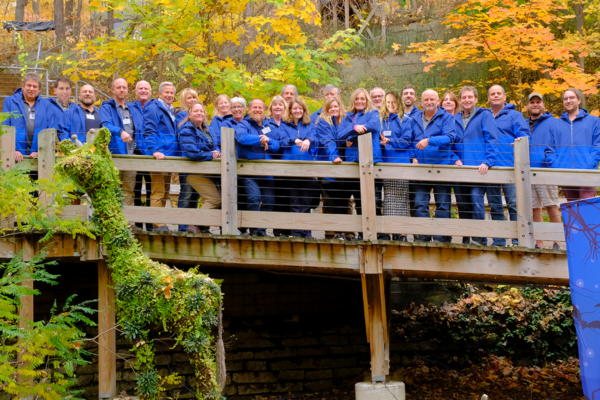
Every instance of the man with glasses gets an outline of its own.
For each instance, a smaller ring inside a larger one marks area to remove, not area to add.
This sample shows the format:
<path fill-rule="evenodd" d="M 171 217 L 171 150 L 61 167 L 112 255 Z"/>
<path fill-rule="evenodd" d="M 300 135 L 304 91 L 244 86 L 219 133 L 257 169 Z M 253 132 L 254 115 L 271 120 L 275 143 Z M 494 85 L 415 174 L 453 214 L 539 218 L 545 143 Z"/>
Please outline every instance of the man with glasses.
<path fill-rule="evenodd" d="M 383 104 L 383 103 L 385 96 L 385 92 L 382 88 L 378 87 L 375 88 L 370 91 L 370 95 L 374 106 L 377 110 L 380 110 Z"/>

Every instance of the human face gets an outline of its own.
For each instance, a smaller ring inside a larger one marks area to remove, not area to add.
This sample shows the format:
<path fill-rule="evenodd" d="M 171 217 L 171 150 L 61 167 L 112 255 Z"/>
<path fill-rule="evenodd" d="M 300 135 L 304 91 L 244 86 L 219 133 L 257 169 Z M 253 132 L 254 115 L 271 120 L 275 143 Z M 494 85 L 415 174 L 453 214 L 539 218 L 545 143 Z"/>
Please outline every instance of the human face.
<path fill-rule="evenodd" d="M 364 93 L 360 92 L 355 99 L 354 103 L 354 107 L 357 112 L 360 111 L 365 110 L 366 108 L 367 103 L 367 99 Z"/>
<path fill-rule="evenodd" d="M 372 93 L 371 98 L 374 106 L 378 109 L 380 109 L 383 103 L 384 97 L 384 91 L 380 89 L 376 89 L 372 91 Z"/>
<path fill-rule="evenodd" d="M 570 113 L 577 112 L 579 108 L 581 101 L 573 91 L 566 91 L 563 96 L 563 104 L 565 108 L 566 111 Z"/>
<path fill-rule="evenodd" d="M 416 101 L 416 93 L 414 89 L 407 89 L 403 91 L 402 96 L 402 100 L 404 104 L 406 107 L 410 107 L 414 105 Z"/>
<path fill-rule="evenodd" d="M 258 100 L 254 100 L 251 102 L 250 109 L 250 118 L 254 119 L 256 121 L 260 121 L 264 120 L 264 113 L 265 109 L 264 104 L 262 101 Z"/>
<path fill-rule="evenodd" d="M 61 104 L 66 104 L 69 102 L 69 98 L 71 95 L 71 85 L 65 82 L 58 82 L 58 85 L 55 89 L 55 94 Z"/>
<path fill-rule="evenodd" d="M 338 94 L 337 90 L 331 90 L 333 91 L 328 91 L 324 92 L 324 99 L 326 100 L 330 98 L 338 95 Z"/>
<path fill-rule="evenodd" d="M 198 101 L 198 98 L 192 94 L 188 94 L 185 99 L 186 106 L 189 108 L 193 104 Z"/>
<path fill-rule="evenodd" d="M 502 87 L 498 85 L 494 85 L 489 89 L 488 94 L 488 100 L 490 104 L 493 108 L 495 106 L 497 107 L 504 106 L 504 105 L 506 101 L 506 95 Z"/>
<path fill-rule="evenodd" d="M 339 105 L 337 101 L 333 101 L 330 105 L 330 107 L 328 113 L 333 117 L 339 118 L 340 114 L 340 109 Z"/>
<path fill-rule="evenodd" d="M 462 94 L 460 100 L 459 100 L 464 112 L 468 113 L 475 108 L 475 107 L 477 103 L 477 99 L 473 93 L 471 91 L 465 90 Z"/>
<path fill-rule="evenodd" d="M 304 114 L 304 110 L 301 104 L 297 103 L 294 103 L 291 110 L 292 115 L 294 118 L 297 123 L 302 118 Z"/>
<path fill-rule="evenodd" d="M 528 102 L 527 107 L 527 111 L 530 118 L 534 120 L 540 117 L 545 111 L 545 106 L 543 101 L 538 97 L 534 97 Z"/>
<path fill-rule="evenodd" d="M 225 98 L 222 98 L 222 99 L 218 101 L 217 106 L 218 112 L 223 116 L 228 115 L 230 112 L 230 105 L 229 101 Z"/>
<path fill-rule="evenodd" d="M 205 120 L 206 114 L 204 108 L 201 104 L 195 104 L 190 111 L 190 120 L 196 124 L 197 126 L 201 126 L 202 124 Z"/>
<path fill-rule="evenodd" d="M 238 122 L 239 122 L 243 119 L 245 111 L 245 109 L 242 103 L 236 102 L 231 107 L 231 112 L 234 119 Z"/>
<path fill-rule="evenodd" d="M 144 103 L 150 100 L 151 96 L 151 87 L 149 83 L 145 81 L 140 81 L 137 85 L 135 91 L 136 97 L 139 102 Z"/>
<path fill-rule="evenodd" d="M 392 94 L 388 94 L 387 96 L 386 94 L 386 107 L 390 114 L 391 113 L 398 113 L 398 102 L 396 97 Z"/>
<path fill-rule="evenodd" d="M 23 94 L 25 98 L 25 100 L 30 101 L 35 101 L 40 92 L 40 87 L 37 81 L 33 80 L 28 80 L 24 83 L 23 88 Z"/>
<path fill-rule="evenodd" d="M 286 105 L 281 101 L 276 101 L 272 104 L 271 109 L 271 113 L 274 119 L 281 119 L 284 113 L 284 112 Z"/>
<path fill-rule="evenodd" d="M 128 87 L 127 82 L 123 79 L 118 79 L 116 80 L 115 80 L 111 89 L 112 92 L 114 97 L 117 101 L 121 102 L 125 101 L 126 98 L 128 94 Z"/>
<path fill-rule="evenodd" d="M 456 105 L 449 95 L 448 95 L 443 99 L 442 103 L 442 107 L 449 113 L 453 115 L 455 114 L 456 110 Z"/>
<path fill-rule="evenodd" d="M 159 93 L 159 98 L 163 100 L 167 105 L 171 105 L 173 103 L 175 96 L 175 86 L 166 85 L 162 87 L 164 88 L 163 89 L 162 93 Z"/>
<path fill-rule="evenodd" d="M 282 96 L 285 100 L 288 103 L 293 100 L 296 95 L 293 87 L 286 87 L 284 91 Z"/>
<path fill-rule="evenodd" d="M 439 97 L 435 91 L 426 90 L 422 95 L 421 102 L 421 103 L 423 107 L 424 111 L 431 112 L 436 111 L 437 109 L 437 105 L 439 102 Z"/>
<path fill-rule="evenodd" d="M 95 103 L 96 99 L 95 95 L 95 91 L 93 87 L 89 85 L 84 85 L 80 90 L 79 100 L 81 104 L 82 104 L 87 107 L 91 106 Z"/>

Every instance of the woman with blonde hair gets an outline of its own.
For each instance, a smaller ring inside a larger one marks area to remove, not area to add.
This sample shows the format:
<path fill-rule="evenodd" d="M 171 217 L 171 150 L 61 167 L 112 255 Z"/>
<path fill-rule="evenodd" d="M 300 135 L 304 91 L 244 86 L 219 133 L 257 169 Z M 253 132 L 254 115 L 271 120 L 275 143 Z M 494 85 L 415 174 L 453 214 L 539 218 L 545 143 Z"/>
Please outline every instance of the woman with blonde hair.
<path fill-rule="evenodd" d="M 266 112 L 266 117 L 274 122 L 279 126 L 281 125 L 281 122 L 287 118 L 287 113 L 288 105 L 282 96 L 276 94 L 272 99 Z"/>
<path fill-rule="evenodd" d="M 176 127 L 179 127 L 184 118 L 188 116 L 188 111 L 191 105 L 199 101 L 198 91 L 190 88 L 186 88 L 180 93 L 179 100 L 179 107 L 175 108 L 174 112 L 175 116 L 175 123 Z"/>
<path fill-rule="evenodd" d="M 230 98 L 225 94 L 221 94 L 215 99 L 211 123 L 210 121 L 209 130 L 211 135 L 215 141 L 216 147 L 220 152 L 221 140 L 221 129 L 224 127 L 230 127 L 229 123 L 232 117 L 230 110 Z"/>

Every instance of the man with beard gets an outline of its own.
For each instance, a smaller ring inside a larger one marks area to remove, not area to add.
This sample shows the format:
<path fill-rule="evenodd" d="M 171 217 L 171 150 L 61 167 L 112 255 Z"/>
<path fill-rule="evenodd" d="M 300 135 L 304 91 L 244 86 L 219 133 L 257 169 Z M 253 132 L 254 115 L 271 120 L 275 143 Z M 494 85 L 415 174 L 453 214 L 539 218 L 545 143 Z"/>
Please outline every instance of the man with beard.
<path fill-rule="evenodd" d="M 418 114 L 419 110 L 416 106 L 417 97 L 416 96 L 416 92 L 415 88 L 411 85 L 407 83 L 402 90 L 401 95 L 402 101 L 404 105 L 404 115 L 409 116 L 411 119 L 417 112 Z"/>
<path fill-rule="evenodd" d="M 95 89 L 90 85 L 83 85 L 80 90 L 78 105 L 65 111 L 59 121 L 58 126 L 58 135 L 60 140 L 71 139 L 73 135 L 77 135 L 77 139 L 83 144 L 86 140 L 87 132 L 92 129 L 100 129 L 100 117 L 98 109 L 94 105 L 96 100 Z"/>

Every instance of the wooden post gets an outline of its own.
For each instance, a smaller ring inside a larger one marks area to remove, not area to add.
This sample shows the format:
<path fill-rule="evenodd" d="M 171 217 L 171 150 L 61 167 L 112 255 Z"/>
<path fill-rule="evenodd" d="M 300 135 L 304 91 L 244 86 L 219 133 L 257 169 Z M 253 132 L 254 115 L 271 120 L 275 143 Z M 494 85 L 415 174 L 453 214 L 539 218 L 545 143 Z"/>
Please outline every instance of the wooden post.
<path fill-rule="evenodd" d="M 114 306 L 114 292 L 111 272 L 107 266 L 106 261 L 102 260 L 97 262 L 98 270 L 98 288 L 99 306 L 98 329 L 100 335 L 98 339 L 99 346 L 98 353 L 99 360 L 98 363 L 99 397 L 100 399 L 116 397 L 116 332 L 113 328 L 116 324 Z"/>
<path fill-rule="evenodd" d="M 535 242 L 533 218 L 531 178 L 530 165 L 529 140 L 528 137 L 522 137 L 521 140 L 514 142 L 514 163 L 515 181 L 517 201 L 517 226 L 519 246 L 534 248 Z"/>
<path fill-rule="evenodd" d="M 84 143 L 92 143 L 96 136 L 98 132 L 94 129 L 92 129 L 86 133 L 86 142 Z"/>
<path fill-rule="evenodd" d="M 27 295 L 20 298 L 21 304 L 22 305 L 19 309 L 19 329 L 31 329 L 31 326 L 26 321 L 34 322 L 34 295 Z M 23 252 L 23 262 L 29 262 L 33 259 L 36 250 L 35 248 L 36 241 L 33 235 L 28 234 L 20 238 L 17 243 L 17 251 Z M 34 288 L 33 280 L 23 281 L 22 285 L 30 289 Z M 17 356 L 17 361 L 19 364 L 24 366 L 28 364 L 22 360 L 23 353 L 19 352 Z M 25 381 L 20 374 L 17 379 L 19 384 Z M 33 397 L 27 397 L 23 399 L 33 399 Z"/>
<path fill-rule="evenodd" d="M 349 17 L 349 0 L 344 0 L 345 14 L 345 29 L 349 29 L 350 28 Z"/>
<path fill-rule="evenodd" d="M 0 137 L 0 154 L 2 163 L 1 168 L 5 171 L 9 171 L 14 167 L 16 163 L 15 159 L 16 139 L 16 131 L 15 127 L 1 127 L 4 132 Z"/>
<path fill-rule="evenodd" d="M 372 133 L 366 133 L 358 137 L 359 158 L 360 172 L 360 183 L 362 211 L 363 240 L 368 241 L 377 241 L 376 217 L 375 184 L 375 178 L 373 160 Z"/>
<path fill-rule="evenodd" d="M 221 235 L 237 235 L 238 227 L 237 200 L 237 158 L 236 153 L 235 130 L 231 128 L 222 128 L 221 137 L 221 180 L 222 200 L 221 209 L 222 214 Z"/>
<path fill-rule="evenodd" d="M 52 179 L 53 172 L 53 168 L 55 161 L 56 129 L 44 129 L 39 133 L 38 138 L 38 179 Z M 42 192 L 40 195 L 40 199 L 45 206 L 48 206 L 53 200 L 53 198 Z"/>

